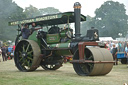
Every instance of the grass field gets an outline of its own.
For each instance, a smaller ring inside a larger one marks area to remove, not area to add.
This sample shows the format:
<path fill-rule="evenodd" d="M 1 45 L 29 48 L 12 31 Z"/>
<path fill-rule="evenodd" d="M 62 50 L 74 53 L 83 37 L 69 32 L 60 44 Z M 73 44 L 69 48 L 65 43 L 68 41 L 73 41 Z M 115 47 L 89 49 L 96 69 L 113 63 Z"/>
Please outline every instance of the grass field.
<path fill-rule="evenodd" d="M 36 71 L 32 72 L 21 72 L 16 68 L 13 60 L 9 60 L 6 62 L 0 62 L 0 85 L 123 85 L 124 83 L 128 83 L 128 70 L 127 65 L 120 64 L 113 67 L 112 71 L 108 74 L 104 76 L 80 76 L 76 74 L 73 68 L 72 64 L 68 63 L 62 65 L 64 66 L 55 71 L 47 71 L 43 70 L 40 66 Z"/>

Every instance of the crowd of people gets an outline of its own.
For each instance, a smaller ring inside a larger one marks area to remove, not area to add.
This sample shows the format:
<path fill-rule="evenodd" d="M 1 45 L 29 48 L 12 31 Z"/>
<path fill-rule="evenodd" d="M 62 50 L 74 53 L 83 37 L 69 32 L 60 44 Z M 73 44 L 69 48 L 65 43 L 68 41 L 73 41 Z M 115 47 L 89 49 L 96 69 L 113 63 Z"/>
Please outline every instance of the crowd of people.
<path fill-rule="evenodd" d="M 11 47 L 13 48 L 9 50 L 10 47 L 8 47 L 4 45 L 0 48 L 0 57 L 3 57 L 1 58 L 0 58 L 0 62 L 9 60 L 13 58 L 13 54 L 15 49 L 15 46 Z"/>
<path fill-rule="evenodd" d="M 119 41 L 108 41 L 103 43 L 106 43 L 107 48 L 112 54 L 113 58 L 115 61 L 115 63 L 113 64 L 118 65 L 117 53 L 120 52 L 124 53 L 126 58 L 128 57 L 128 48 L 127 50 L 128 46 L 128 42 L 126 41 L 121 41 L 123 42 Z"/>
<path fill-rule="evenodd" d="M 127 47 L 127 42 L 125 41 L 120 42 L 122 41 L 108 41 L 103 43 L 107 43 L 106 44 L 108 48 L 108 50 L 112 51 L 113 45 L 115 45 L 115 47 L 116 47 L 118 52 L 124 52 L 125 50 L 126 45 Z"/>

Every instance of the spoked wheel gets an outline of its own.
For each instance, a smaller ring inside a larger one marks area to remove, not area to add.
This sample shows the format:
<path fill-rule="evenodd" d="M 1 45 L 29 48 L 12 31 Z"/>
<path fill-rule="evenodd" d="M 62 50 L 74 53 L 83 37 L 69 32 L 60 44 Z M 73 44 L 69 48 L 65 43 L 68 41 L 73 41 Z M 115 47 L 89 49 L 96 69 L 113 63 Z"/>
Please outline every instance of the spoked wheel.
<path fill-rule="evenodd" d="M 78 75 L 84 76 L 93 75 L 93 76 L 96 75 L 104 75 L 110 72 L 113 66 L 113 63 L 73 63 L 73 67 L 75 71 Z M 84 58 L 85 60 L 100 61 L 113 61 L 113 58 L 110 52 L 107 50 L 103 48 L 93 47 L 89 47 L 91 48 L 85 48 L 84 54 Z M 77 49 L 74 55 L 73 60 L 79 60 L 79 52 Z"/>
<path fill-rule="evenodd" d="M 35 41 L 29 40 L 21 40 L 16 46 L 14 57 L 14 60 L 17 68 L 21 71 L 31 71 L 36 70 L 39 65 L 41 60 L 40 57 L 41 52 L 39 47 L 37 43 Z"/>
<path fill-rule="evenodd" d="M 92 70 L 94 66 L 94 64 L 92 63 L 83 63 L 81 64 L 77 63 L 73 63 L 74 70 L 75 70 L 78 75 L 88 75 Z M 84 56 L 85 60 L 93 60 L 94 62 L 94 59 L 92 53 L 90 51 L 90 49 L 89 51 L 86 47 L 85 49 Z M 79 60 L 79 50 L 76 50 L 75 54 L 73 58 L 73 60 Z"/>

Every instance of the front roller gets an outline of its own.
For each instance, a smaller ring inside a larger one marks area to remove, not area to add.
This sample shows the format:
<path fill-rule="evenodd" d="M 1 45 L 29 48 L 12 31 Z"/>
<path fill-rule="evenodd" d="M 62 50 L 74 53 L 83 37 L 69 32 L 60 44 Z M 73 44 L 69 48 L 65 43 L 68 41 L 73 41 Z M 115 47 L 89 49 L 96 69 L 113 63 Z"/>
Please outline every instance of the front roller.
<path fill-rule="evenodd" d="M 77 49 L 76 51 L 73 58 L 74 61 L 77 60 L 75 61 L 77 62 L 73 62 L 73 66 L 75 71 L 78 75 L 85 76 L 94 76 L 101 75 L 105 75 L 110 72 L 113 66 L 113 58 L 111 54 L 108 50 L 104 48 L 95 47 L 91 47 L 89 48 L 85 48 L 84 53 L 84 60 L 81 61 L 79 57 L 79 52 Z"/>
<path fill-rule="evenodd" d="M 36 42 L 31 40 L 21 40 L 16 46 L 15 52 L 14 55 L 14 59 L 16 67 L 21 71 L 32 71 L 36 70 L 39 65 L 41 61 L 40 56 L 41 53 L 40 48 Z"/>

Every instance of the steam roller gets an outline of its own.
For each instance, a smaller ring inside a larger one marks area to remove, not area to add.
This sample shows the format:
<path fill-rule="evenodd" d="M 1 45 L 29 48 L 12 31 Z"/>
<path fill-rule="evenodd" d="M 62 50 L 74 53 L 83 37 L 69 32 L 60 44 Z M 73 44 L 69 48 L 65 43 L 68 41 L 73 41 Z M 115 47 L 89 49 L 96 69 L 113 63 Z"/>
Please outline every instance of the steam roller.
<path fill-rule="evenodd" d="M 69 62 L 71 62 L 76 73 L 81 76 L 92 76 L 105 75 L 109 73 L 112 69 L 114 61 L 113 60 L 112 54 L 106 49 L 106 45 L 103 43 L 99 41 L 99 35 L 98 30 L 93 27 L 91 29 L 87 30 L 87 32 L 85 36 L 81 36 L 80 30 L 80 26 L 82 21 L 86 21 L 86 16 L 85 16 L 80 13 L 81 5 L 78 1 L 74 5 L 74 12 L 68 12 L 52 14 L 44 15 L 22 20 L 9 22 L 10 25 L 18 25 L 18 33 L 17 37 L 15 41 L 16 49 L 15 47 L 14 58 L 15 66 L 21 71 L 26 72 L 33 71 L 37 69 L 40 65 L 44 70 L 55 70 L 59 69 L 62 65 L 65 57 L 72 56 L 73 60 Z M 27 24 L 30 28 L 34 22 L 38 28 L 39 27 L 43 28 L 44 29 L 36 30 L 32 30 L 30 29 L 32 32 L 27 39 L 22 38 L 22 25 Z M 74 23 L 74 25 L 75 29 L 73 29 L 70 27 L 70 23 Z M 75 35 L 73 34 L 73 30 L 75 30 Z M 61 26 L 65 25 L 64 26 L 64 27 Z"/>

